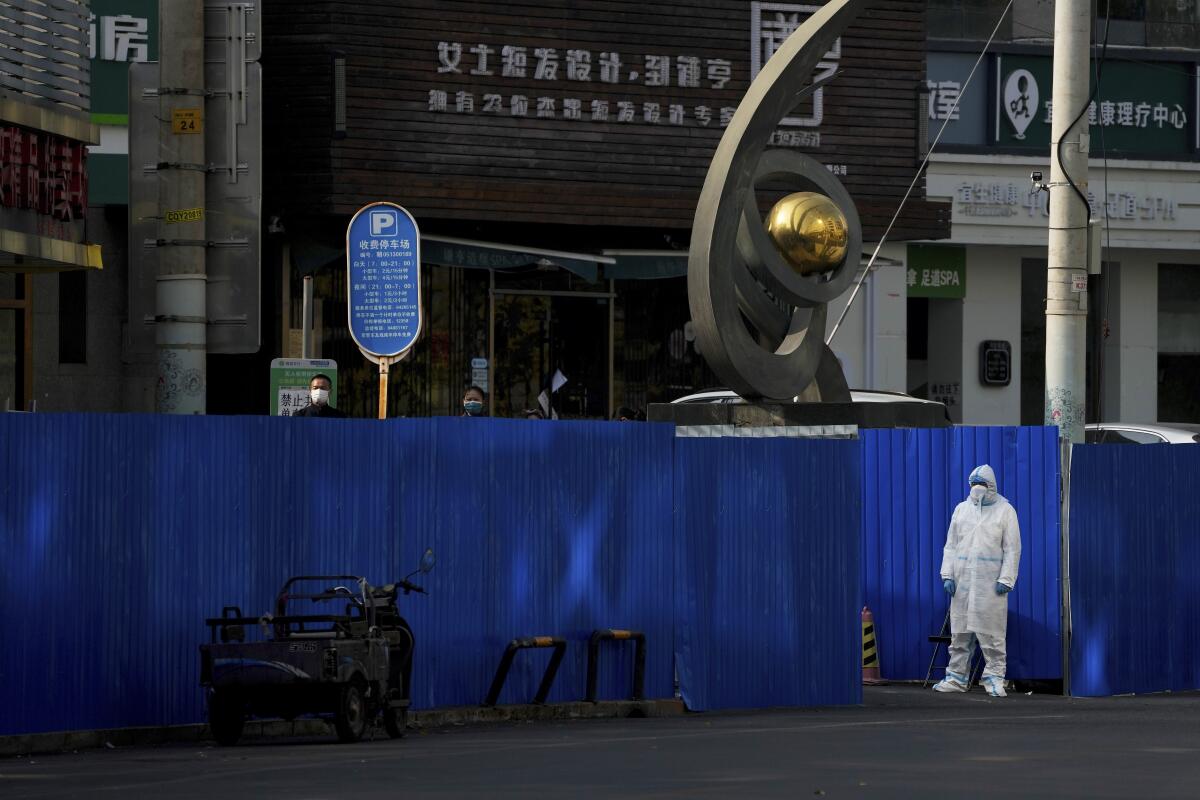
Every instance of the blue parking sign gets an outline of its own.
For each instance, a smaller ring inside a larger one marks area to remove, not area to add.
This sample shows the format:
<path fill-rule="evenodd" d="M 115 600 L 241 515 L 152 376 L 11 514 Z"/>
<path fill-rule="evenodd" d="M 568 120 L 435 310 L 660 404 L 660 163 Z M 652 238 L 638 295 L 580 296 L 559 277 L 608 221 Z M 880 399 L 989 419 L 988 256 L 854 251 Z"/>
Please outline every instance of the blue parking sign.
<path fill-rule="evenodd" d="M 400 356 L 413 346 L 420 334 L 423 320 L 420 287 L 420 243 L 418 227 L 413 217 L 401 206 L 386 202 L 376 202 L 363 207 L 352 218 L 347 229 L 348 314 L 350 334 L 361 350 L 373 356 L 392 358 Z"/>

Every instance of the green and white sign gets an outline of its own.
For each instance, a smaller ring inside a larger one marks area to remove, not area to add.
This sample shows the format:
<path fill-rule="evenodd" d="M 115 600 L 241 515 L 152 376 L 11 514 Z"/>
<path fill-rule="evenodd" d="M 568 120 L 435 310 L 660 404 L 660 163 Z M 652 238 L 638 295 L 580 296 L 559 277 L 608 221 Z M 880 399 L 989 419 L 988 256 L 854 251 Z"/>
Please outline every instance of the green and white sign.
<path fill-rule="evenodd" d="M 95 205 L 128 205 L 128 180 L 129 64 L 158 60 L 158 0 L 92 0 L 89 21 L 89 45 L 91 77 L 91 121 L 101 126 L 101 143 L 89 148 L 89 203 Z"/>
<path fill-rule="evenodd" d="M 91 65 L 91 106 L 93 122 L 102 125 L 128 125 L 128 67 L 131 62 L 158 61 L 158 0 L 92 0 L 89 26 Z"/>
<path fill-rule="evenodd" d="M 1135 63 L 1113 60 L 1105 63 L 1097 96 L 1087 110 L 1092 155 L 1098 155 L 1102 149 L 1111 154 L 1190 157 L 1197 148 L 1196 135 L 1193 64 L 1181 62 Z M 1060 112 L 1052 104 L 1052 59 L 1048 56 L 1021 56 L 1005 54 L 997 58 L 999 78 L 994 89 L 995 112 L 991 143 L 1000 147 L 1028 149 L 1044 152 L 1049 148 L 1053 115 Z M 1081 109 L 1062 109 L 1073 118 Z"/>
<path fill-rule="evenodd" d="M 907 248 L 907 261 L 906 280 L 908 297 L 919 297 L 961 299 L 965 297 L 966 285 L 966 250 L 962 247 L 935 245 L 920 245 L 910 244 Z"/>
<path fill-rule="evenodd" d="M 278 358 L 272 360 L 270 370 L 271 416 L 290 416 L 310 403 L 310 384 L 313 377 L 319 374 L 325 374 L 330 380 L 331 385 L 329 403 L 331 407 L 337 407 L 337 362 L 330 359 L 286 359 Z"/>

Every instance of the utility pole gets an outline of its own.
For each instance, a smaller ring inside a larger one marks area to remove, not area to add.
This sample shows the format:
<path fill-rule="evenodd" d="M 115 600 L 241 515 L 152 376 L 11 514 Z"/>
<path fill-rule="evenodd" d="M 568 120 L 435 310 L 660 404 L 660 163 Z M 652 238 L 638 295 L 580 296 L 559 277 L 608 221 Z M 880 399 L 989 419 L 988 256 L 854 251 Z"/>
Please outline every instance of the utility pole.
<path fill-rule="evenodd" d="M 1088 114 L 1079 114 L 1089 100 L 1089 53 L 1091 34 L 1091 0 L 1058 0 L 1055 5 L 1051 150 L 1050 215 L 1046 312 L 1045 424 L 1059 426 L 1060 437 L 1075 443 L 1082 442 L 1085 417 L 1085 363 L 1086 349 L 1088 206 L 1067 180 L 1068 173 L 1085 199 L 1087 195 L 1088 145 Z"/>
<path fill-rule="evenodd" d="M 206 412 L 206 368 L 207 346 L 205 185 L 207 170 L 204 129 L 205 91 L 204 66 L 204 0 L 161 0 L 160 5 L 159 152 L 159 270 L 156 280 L 156 326 L 157 372 L 156 409 L 159 413 L 202 414 Z"/>

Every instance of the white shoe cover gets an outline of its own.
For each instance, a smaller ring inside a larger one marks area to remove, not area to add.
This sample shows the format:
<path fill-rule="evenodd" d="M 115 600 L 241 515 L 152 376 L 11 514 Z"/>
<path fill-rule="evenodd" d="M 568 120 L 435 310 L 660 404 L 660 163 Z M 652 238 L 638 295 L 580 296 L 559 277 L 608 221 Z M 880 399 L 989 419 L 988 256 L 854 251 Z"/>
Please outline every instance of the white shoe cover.
<path fill-rule="evenodd" d="M 932 687 L 934 691 L 946 693 L 955 692 L 967 692 L 969 687 L 965 684 L 951 677 L 947 677 Z"/>
<path fill-rule="evenodd" d="M 987 690 L 988 694 L 994 697 L 1008 697 L 1004 687 L 1004 679 L 994 676 L 984 676 L 983 683 Z"/>

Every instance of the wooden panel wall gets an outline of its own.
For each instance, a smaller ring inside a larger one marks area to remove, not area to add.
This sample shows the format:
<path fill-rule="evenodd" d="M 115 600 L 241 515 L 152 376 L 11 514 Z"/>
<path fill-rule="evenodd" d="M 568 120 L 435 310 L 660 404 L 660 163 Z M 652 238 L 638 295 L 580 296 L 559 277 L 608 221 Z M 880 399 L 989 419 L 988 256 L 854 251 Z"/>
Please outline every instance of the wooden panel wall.
<path fill-rule="evenodd" d="M 523 0 L 506 4 L 451 0 L 357 0 L 353 2 L 268 2 L 264 28 L 269 106 L 281 166 L 305 169 L 276 196 L 309 212 L 346 214 L 377 198 L 401 202 L 419 217 L 513 222 L 689 228 L 708 163 L 722 133 L 721 108 L 734 108 L 749 86 L 751 69 L 751 3 L 744 0 L 632 2 L 628 0 Z M 846 170 L 842 178 L 854 196 L 869 239 L 882 232 L 917 169 L 917 95 L 924 85 L 924 5 L 920 2 L 875 2 L 843 39 L 840 74 L 826 89 L 818 146 L 795 148 Z M 936 238 L 948 235 L 948 208 L 925 202 L 922 179 L 893 238 Z M 328 50 L 346 52 L 348 129 L 346 139 L 330 139 Z M 506 46 L 525 48 L 527 77 L 503 76 L 501 50 Z M 669 86 L 647 86 L 647 55 L 670 57 Z M 553 48 L 558 60 L 557 80 L 536 80 L 537 48 Z M 590 53 L 590 81 L 568 80 L 568 50 Z M 681 56 L 699 58 L 699 86 L 679 86 L 678 63 Z M 600 53 L 620 53 L 619 83 L 600 81 Z M 438 56 L 441 43 L 462 45 L 456 72 Z M 712 60 L 728 61 L 731 76 L 723 87 L 707 73 Z M 610 121 L 593 121 L 591 101 L 608 101 Z M 620 102 L 634 103 L 635 121 L 616 121 Z M 553 117 L 539 118 L 536 105 L 541 97 L 553 99 Z M 489 47 L 488 75 L 479 75 L 478 45 Z M 513 96 L 528 97 L 528 115 L 512 115 Z M 659 103 L 661 119 L 648 123 L 643 103 Z M 563 115 L 567 100 L 580 101 L 580 119 Z M 501 97 L 499 111 L 485 110 L 486 94 Z M 473 109 L 458 111 L 457 93 L 469 95 Z M 670 105 L 682 106 L 682 124 L 671 124 Z M 711 108 L 712 122 L 701 125 L 698 107 Z M 446 111 L 430 107 L 445 91 Z"/>

